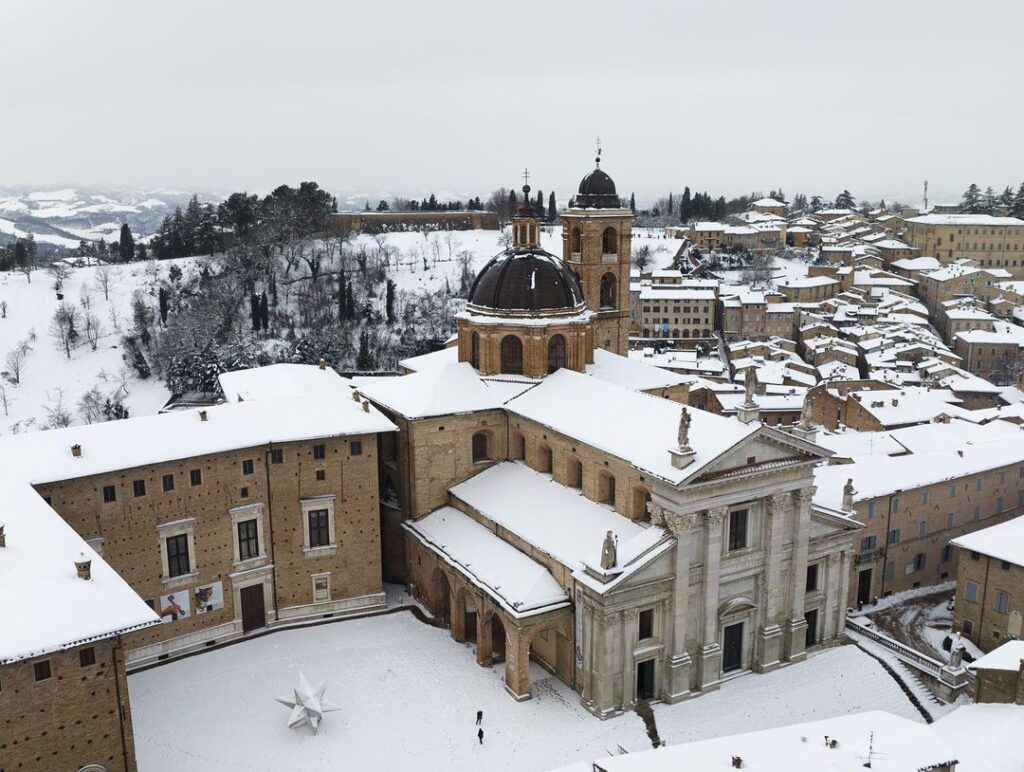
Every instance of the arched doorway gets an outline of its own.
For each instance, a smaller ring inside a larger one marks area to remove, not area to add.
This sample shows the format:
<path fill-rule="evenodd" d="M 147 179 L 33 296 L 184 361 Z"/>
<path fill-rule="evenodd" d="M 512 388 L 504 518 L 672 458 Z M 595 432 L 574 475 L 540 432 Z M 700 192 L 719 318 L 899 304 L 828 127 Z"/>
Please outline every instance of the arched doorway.
<path fill-rule="evenodd" d="M 522 374 L 523 370 L 523 345 L 521 339 L 514 335 L 506 335 L 502 340 L 500 345 L 501 367 L 501 372 L 507 374 Z"/>
<path fill-rule="evenodd" d="M 548 346 L 548 355 L 547 370 L 548 374 L 554 373 L 559 369 L 566 366 L 566 342 L 564 337 L 560 334 L 555 334 L 549 339 Z"/>
<path fill-rule="evenodd" d="M 615 275 L 611 273 L 606 273 L 601 277 L 600 290 L 600 308 L 615 308 L 617 305 L 617 295 L 616 291 L 617 283 Z"/>
<path fill-rule="evenodd" d="M 479 332 L 473 331 L 471 337 L 471 355 L 470 362 L 472 367 L 479 370 L 480 340 Z"/>
<path fill-rule="evenodd" d="M 571 231 L 570 236 L 570 249 L 572 253 L 577 254 L 581 253 L 581 231 L 578 227 L 574 227 Z"/>
<path fill-rule="evenodd" d="M 618 237 L 614 228 L 609 227 L 604 230 L 602 236 L 602 250 L 603 254 L 617 254 L 618 250 Z"/>
<path fill-rule="evenodd" d="M 451 625 L 451 586 L 448 577 L 442 569 L 436 567 L 432 580 L 432 606 L 431 610 L 435 617 L 447 627 Z"/>

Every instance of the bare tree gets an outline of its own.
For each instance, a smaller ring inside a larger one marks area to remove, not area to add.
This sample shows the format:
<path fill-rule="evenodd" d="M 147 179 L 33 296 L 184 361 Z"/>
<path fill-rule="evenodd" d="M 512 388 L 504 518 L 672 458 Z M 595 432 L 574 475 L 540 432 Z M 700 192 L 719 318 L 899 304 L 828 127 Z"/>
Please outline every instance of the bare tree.
<path fill-rule="evenodd" d="M 634 266 L 641 271 L 644 271 L 651 261 L 651 249 L 648 244 L 644 244 L 633 251 L 632 261 Z"/>
<path fill-rule="evenodd" d="M 97 386 L 94 385 L 91 389 L 84 393 L 77 405 L 79 413 L 84 421 L 88 424 L 98 423 L 104 420 L 103 408 L 104 404 L 104 399 Z"/>
<path fill-rule="evenodd" d="M 72 421 L 72 416 L 70 412 L 64 404 L 63 399 L 64 398 L 63 389 L 58 387 L 55 394 L 48 392 L 46 393 L 47 403 L 43 405 L 47 416 L 47 423 L 49 428 L 64 428 L 69 426 Z"/>
<path fill-rule="evenodd" d="M 20 380 L 23 369 L 25 357 L 27 352 L 26 347 L 20 345 L 8 352 L 5 360 L 7 377 L 12 384 L 16 385 L 20 384 Z"/>
<path fill-rule="evenodd" d="M 109 290 L 112 279 L 112 271 L 110 265 L 104 264 L 97 267 L 95 271 L 95 282 L 98 289 L 102 290 L 105 300 L 109 300 Z"/>
<path fill-rule="evenodd" d="M 502 187 L 493 191 L 488 200 L 486 206 L 488 210 L 496 213 L 499 221 L 499 227 L 504 227 L 510 220 L 513 213 L 511 210 L 509 189 Z"/>
<path fill-rule="evenodd" d="M 59 292 L 63 289 L 63 285 L 71 273 L 70 267 L 61 261 L 57 261 L 50 264 L 47 268 L 47 274 L 54 280 L 53 288 Z"/>
<path fill-rule="evenodd" d="M 9 396 L 6 388 L 6 384 L 0 383 L 0 405 L 3 409 L 5 417 L 9 415 L 9 406 L 15 401 L 14 398 Z"/>
<path fill-rule="evenodd" d="M 70 351 L 76 346 L 79 336 L 78 329 L 81 325 L 81 315 L 77 308 L 62 301 L 55 311 L 50 324 L 50 334 L 59 348 L 63 349 L 70 360 Z"/>
<path fill-rule="evenodd" d="M 96 351 L 98 346 L 98 341 L 102 333 L 102 324 L 96 315 L 88 312 L 84 316 L 84 330 L 86 339 L 88 342 L 92 351 Z"/>
<path fill-rule="evenodd" d="M 6 318 L 7 316 L 8 303 L 4 300 L 5 301 L 0 301 L 0 318 Z"/>

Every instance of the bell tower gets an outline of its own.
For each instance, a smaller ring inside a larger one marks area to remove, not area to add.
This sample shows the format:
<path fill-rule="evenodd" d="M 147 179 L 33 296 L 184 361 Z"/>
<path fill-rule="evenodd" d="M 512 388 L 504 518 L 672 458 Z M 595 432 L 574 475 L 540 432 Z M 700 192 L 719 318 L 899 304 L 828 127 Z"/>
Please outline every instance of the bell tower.
<path fill-rule="evenodd" d="M 601 151 L 598 145 L 595 169 L 582 179 L 573 206 L 562 213 L 563 259 L 580 281 L 587 308 L 595 313 L 594 330 L 594 345 L 623 356 L 628 352 L 629 306 L 629 277 L 631 261 L 631 232 L 634 218 L 630 209 L 622 206 L 611 178 L 600 168 Z"/>

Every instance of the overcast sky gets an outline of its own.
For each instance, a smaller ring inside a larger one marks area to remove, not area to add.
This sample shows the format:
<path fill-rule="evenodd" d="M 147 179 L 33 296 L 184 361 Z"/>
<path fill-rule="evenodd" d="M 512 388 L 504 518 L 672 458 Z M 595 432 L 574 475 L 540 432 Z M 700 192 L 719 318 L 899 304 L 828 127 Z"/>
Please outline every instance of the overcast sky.
<path fill-rule="evenodd" d="M 999 187 L 1024 180 L 1021 42 L 1024 37 L 1024 2 L 896 2 L 665 0 L 646 2 L 435 2 L 315 0 L 0 0 L 0 99 L 0 184 L 102 184 L 261 191 L 283 182 L 314 179 L 334 190 L 485 192 L 500 185 L 521 184 L 520 171 L 528 165 L 534 186 L 567 197 L 592 165 L 595 137 L 601 136 L 605 167 L 623 195 L 654 196 L 685 185 L 727 195 L 782 186 L 787 194 L 820 192 L 829 198 L 846 186 L 858 197 L 917 196 L 926 177 L 933 191 L 957 194 L 972 180 Z"/>

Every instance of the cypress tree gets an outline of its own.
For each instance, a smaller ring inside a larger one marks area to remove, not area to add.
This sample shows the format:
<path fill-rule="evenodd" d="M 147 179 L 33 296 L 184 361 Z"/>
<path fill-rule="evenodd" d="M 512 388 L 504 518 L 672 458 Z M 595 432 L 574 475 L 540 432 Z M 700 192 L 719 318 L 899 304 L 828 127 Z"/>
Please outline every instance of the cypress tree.
<path fill-rule="evenodd" d="M 266 332 L 269 328 L 269 316 L 268 299 L 265 291 L 261 293 L 260 304 L 260 317 L 262 330 Z"/>
<path fill-rule="evenodd" d="M 166 287 L 161 286 L 158 291 L 159 315 L 160 313 L 161 324 L 166 324 L 169 308 L 169 293 Z"/>
<path fill-rule="evenodd" d="M 374 369 L 374 362 L 369 350 L 369 334 L 364 330 L 360 335 L 358 352 L 356 362 L 356 369 L 360 371 L 370 371 Z"/>
<path fill-rule="evenodd" d="M 635 193 L 631 193 L 630 200 L 630 208 L 633 214 L 635 214 L 636 210 Z"/>
<path fill-rule="evenodd" d="M 1011 210 L 1010 215 L 1024 220 L 1024 182 L 1022 182 L 1016 192 Z"/>
<path fill-rule="evenodd" d="M 388 324 L 392 324 L 395 320 L 394 308 L 395 298 L 395 283 L 389 278 L 386 285 L 386 318 Z"/>
<path fill-rule="evenodd" d="M 346 284 L 344 274 L 339 273 L 338 284 L 338 318 L 339 322 L 343 322 L 347 317 L 347 304 L 345 288 Z"/>
<path fill-rule="evenodd" d="M 119 257 L 121 262 L 130 262 L 134 257 L 135 248 L 133 235 L 129 226 L 127 223 L 123 223 L 120 230 L 119 245 Z"/>
<path fill-rule="evenodd" d="M 252 328 L 253 332 L 259 332 L 260 326 L 259 299 L 255 292 L 252 292 L 250 296 L 250 312 Z"/>
<path fill-rule="evenodd" d="M 356 316 L 355 304 L 351 281 L 346 286 L 346 318 L 349 320 L 354 320 Z"/>
<path fill-rule="evenodd" d="M 557 215 L 557 210 L 556 206 L 555 195 L 553 191 L 549 195 L 548 208 L 547 212 L 548 220 L 552 222 L 556 219 Z"/>

